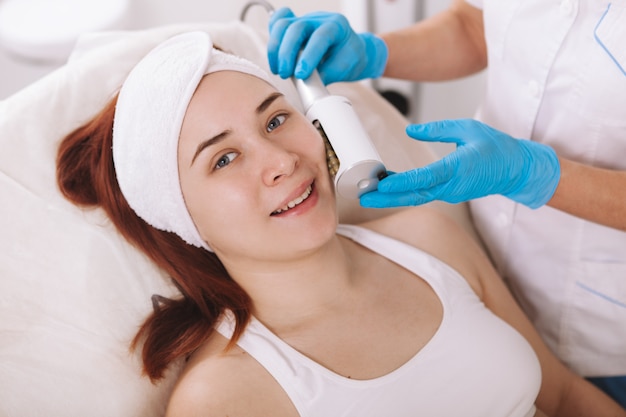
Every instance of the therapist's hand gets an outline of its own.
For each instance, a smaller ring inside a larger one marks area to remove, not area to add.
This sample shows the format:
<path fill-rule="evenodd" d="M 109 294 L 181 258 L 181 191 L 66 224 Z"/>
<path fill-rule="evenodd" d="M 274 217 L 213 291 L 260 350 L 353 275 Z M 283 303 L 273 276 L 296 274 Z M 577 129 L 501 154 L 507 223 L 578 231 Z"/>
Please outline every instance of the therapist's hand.
<path fill-rule="evenodd" d="M 318 12 L 308 14 L 297 18 L 289 8 L 281 8 L 272 14 L 269 25 L 268 58 L 271 71 L 283 78 L 294 77 L 306 80 L 317 67 L 323 82 L 327 84 L 339 81 L 354 81 L 363 79 L 380 77 L 383 73 L 387 62 L 388 52 L 386 44 L 378 37 L 370 33 L 356 34 L 350 26 L 347 19 L 342 15 L 334 13 Z M 301 49 L 303 53 L 298 57 Z"/>
<path fill-rule="evenodd" d="M 500 194 L 531 208 L 537 208 L 548 202 L 554 193 L 560 178 L 560 165 L 556 154 L 551 147 L 527 140 L 515 139 L 478 121 L 468 120 L 449 120 L 418 125 L 409 125 L 406 130 L 409 136 L 422 141 L 456 143 L 457 149 L 442 159 L 424 167 L 403 173 L 393 174 L 380 181 L 377 191 L 364 194 L 360 200 L 361 206 L 377 208 L 418 205 L 435 200 L 440 200 L 451 203 L 458 203 L 493 194 Z"/>

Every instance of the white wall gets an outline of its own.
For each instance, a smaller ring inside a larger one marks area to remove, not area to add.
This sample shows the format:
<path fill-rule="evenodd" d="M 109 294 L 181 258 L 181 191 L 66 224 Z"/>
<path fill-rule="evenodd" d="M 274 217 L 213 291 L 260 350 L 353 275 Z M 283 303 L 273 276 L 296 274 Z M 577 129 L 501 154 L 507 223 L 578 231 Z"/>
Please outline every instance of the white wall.
<path fill-rule="evenodd" d="M 472 117 L 482 98 L 484 83 L 484 73 L 480 73 L 463 79 L 448 82 L 428 83 L 422 83 L 422 97 L 420 119 L 422 121 L 427 121 L 436 120 L 442 118 L 453 118 Z M 424 12 L 425 16 L 430 16 L 440 12 L 445 9 L 451 0 L 431 0 L 426 2 Z"/>
<path fill-rule="evenodd" d="M 248 0 L 213 1 L 209 0 L 130 0 L 132 5 L 132 19 L 131 28 L 143 28 L 173 23 L 211 21 L 221 21 L 237 19 Z M 480 100 L 483 86 L 483 75 L 479 75 L 452 82 L 436 83 L 425 83 L 420 85 L 420 100 L 417 111 L 412 121 L 419 122 L 446 118 L 471 117 Z M 0 99 L 6 98 L 56 68 L 56 65 L 36 65 L 10 56 L 5 52 L 0 50 Z M 297 15 L 316 10 L 342 11 L 342 0 L 319 0 L 313 1 L 291 0 L 270 0 L 276 8 L 284 6 L 291 7 Z M 424 0 L 423 7 L 425 17 L 441 11 L 449 4 L 450 0 Z M 249 13 L 249 18 L 254 23 L 264 23 L 265 13 L 261 7 L 254 7 Z"/>

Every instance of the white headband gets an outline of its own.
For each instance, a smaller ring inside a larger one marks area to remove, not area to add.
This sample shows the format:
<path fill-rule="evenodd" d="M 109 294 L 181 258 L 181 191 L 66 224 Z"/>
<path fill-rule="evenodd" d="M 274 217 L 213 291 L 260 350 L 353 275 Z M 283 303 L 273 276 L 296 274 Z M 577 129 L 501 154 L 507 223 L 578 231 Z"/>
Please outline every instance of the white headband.
<path fill-rule="evenodd" d="M 113 128 L 113 157 L 118 183 L 124 196 L 137 215 L 155 228 L 175 233 L 189 244 L 211 250 L 201 237 L 186 207 L 180 185 L 178 167 L 178 143 L 183 119 L 192 96 L 204 75 L 219 71 L 236 71 L 252 75 L 274 85 L 265 71 L 250 61 L 214 49 L 210 36 L 200 31 L 181 34 L 166 40 L 151 51 L 132 69 L 120 91 L 115 112 Z"/>

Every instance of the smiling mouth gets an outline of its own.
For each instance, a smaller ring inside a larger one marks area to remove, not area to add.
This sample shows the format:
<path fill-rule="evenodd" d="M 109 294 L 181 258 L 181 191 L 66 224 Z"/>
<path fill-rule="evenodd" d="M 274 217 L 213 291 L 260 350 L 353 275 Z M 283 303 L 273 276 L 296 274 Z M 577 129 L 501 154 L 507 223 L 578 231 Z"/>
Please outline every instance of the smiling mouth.
<path fill-rule="evenodd" d="M 271 215 L 275 215 L 286 212 L 287 211 L 297 206 L 306 200 L 310 195 L 312 191 L 312 185 L 309 185 L 303 193 L 299 196 L 285 205 L 285 206 L 271 213 Z"/>

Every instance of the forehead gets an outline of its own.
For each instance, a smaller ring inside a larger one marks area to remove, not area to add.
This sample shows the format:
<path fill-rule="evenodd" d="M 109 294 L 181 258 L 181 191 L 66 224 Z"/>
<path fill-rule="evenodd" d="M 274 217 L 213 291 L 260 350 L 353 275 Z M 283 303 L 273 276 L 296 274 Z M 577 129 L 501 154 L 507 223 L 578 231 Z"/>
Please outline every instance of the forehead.
<path fill-rule="evenodd" d="M 190 132 L 199 123 L 205 126 L 212 121 L 219 122 L 227 122 L 232 118 L 251 112 L 268 95 L 275 91 L 275 88 L 259 78 L 244 73 L 232 71 L 218 71 L 204 76 L 193 95 L 185 114 L 181 131 L 181 137 Z"/>

